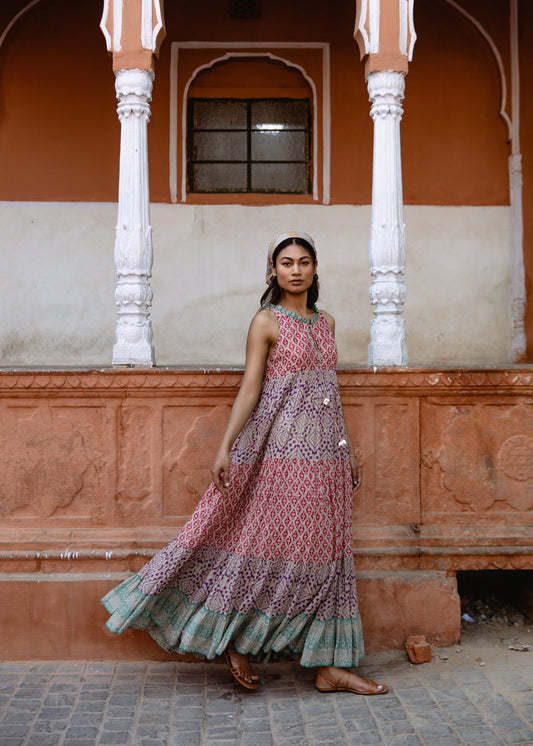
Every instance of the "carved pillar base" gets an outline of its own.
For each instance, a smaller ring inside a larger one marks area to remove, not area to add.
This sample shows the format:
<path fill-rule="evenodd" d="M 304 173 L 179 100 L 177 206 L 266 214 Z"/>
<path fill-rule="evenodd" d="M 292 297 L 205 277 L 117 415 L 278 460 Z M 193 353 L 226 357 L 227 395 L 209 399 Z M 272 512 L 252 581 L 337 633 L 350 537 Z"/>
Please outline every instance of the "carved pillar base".
<path fill-rule="evenodd" d="M 400 122 L 403 111 L 401 105 L 404 93 L 404 74 L 395 72 L 375 72 L 368 75 L 368 90 L 372 104 L 370 113 L 374 123 L 373 189 L 372 200 L 372 222 L 369 252 L 370 271 L 374 279 L 369 293 L 375 316 L 371 326 L 371 342 L 368 349 L 368 364 L 375 367 L 407 365 L 407 355 L 404 320 L 401 316 L 406 293 L 402 279 L 405 269 L 405 227 L 403 221 L 403 204 L 401 170 L 400 133 Z"/>
<path fill-rule="evenodd" d="M 116 326 L 116 343 L 113 349 L 113 365 L 125 365 L 151 366 L 155 363 L 150 315 L 152 292 L 149 282 L 153 260 L 152 237 L 149 213 L 148 161 L 147 148 L 147 125 L 149 120 L 153 73 L 145 70 L 118 70 L 116 74 L 117 110 L 121 125 L 120 168 L 118 214 L 114 255 L 118 280 L 115 297 L 119 317 Z"/>

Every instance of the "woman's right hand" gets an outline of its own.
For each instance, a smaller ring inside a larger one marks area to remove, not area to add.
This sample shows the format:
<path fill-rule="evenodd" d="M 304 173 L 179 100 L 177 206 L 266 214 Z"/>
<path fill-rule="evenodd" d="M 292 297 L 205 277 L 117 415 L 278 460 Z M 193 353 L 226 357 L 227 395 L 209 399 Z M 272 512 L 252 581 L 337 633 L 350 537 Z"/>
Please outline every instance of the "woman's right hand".
<path fill-rule="evenodd" d="M 248 335 L 246 353 L 246 363 L 244 375 L 240 388 L 232 408 L 227 427 L 211 468 L 211 474 L 213 482 L 217 488 L 223 495 L 227 495 L 230 481 L 230 459 L 229 454 L 232 446 L 251 414 L 259 399 L 269 350 L 277 341 L 277 337 L 279 332 L 275 315 L 273 311 L 264 309 L 258 312 L 252 321 Z"/>
<path fill-rule="evenodd" d="M 216 487 L 223 495 L 227 495 L 230 484 L 229 480 L 230 470 L 230 463 L 229 452 L 225 450 L 219 450 L 212 465 L 211 470 L 212 479 Z"/>

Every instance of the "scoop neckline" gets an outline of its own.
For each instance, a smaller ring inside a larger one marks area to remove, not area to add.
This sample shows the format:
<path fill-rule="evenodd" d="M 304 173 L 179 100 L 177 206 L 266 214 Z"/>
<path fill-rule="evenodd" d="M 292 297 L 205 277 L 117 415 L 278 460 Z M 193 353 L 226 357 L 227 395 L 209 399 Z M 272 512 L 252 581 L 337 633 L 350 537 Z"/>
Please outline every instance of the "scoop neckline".
<path fill-rule="evenodd" d="M 313 324 L 317 321 L 319 316 L 319 312 L 315 311 L 314 315 L 310 318 L 302 316 L 294 312 L 287 309 L 282 306 L 270 303 L 265 307 L 279 312 L 282 314 L 301 322 L 309 325 Z"/>

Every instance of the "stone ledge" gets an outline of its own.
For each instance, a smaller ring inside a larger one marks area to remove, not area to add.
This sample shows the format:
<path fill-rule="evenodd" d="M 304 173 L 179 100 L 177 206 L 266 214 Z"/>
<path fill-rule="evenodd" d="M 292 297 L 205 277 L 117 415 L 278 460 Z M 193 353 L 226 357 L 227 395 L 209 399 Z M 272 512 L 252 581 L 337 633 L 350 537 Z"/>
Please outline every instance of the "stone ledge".
<path fill-rule="evenodd" d="M 42 370 L 0 369 L 0 396 L 31 392 L 37 396 L 46 396 L 54 392 L 67 392 L 71 395 L 95 396 L 103 392 L 107 395 L 122 395 L 126 392 L 135 392 L 141 395 L 147 392 L 151 395 L 162 395 L 185 391 L 192 395 L 200 393 L 204 396 L 209 396 L 208 391 L 233 393 L 238 389 L 242 375 L 242 369 L 229 368 L 201 369 L 156 368 L 144 369 L 105 368 L 86 370 Z M 427 396 L 436 395 L 442 390 L 448 394 L 466 395 L 474 393 L 486 396 L 533 395 L 533 367 L 528 367 L 482 369 L 478 368 L 436 369 L 408 368 L 379 369 L 374 373 L 371 369 L 341 368 L 338 372 L 339 383 L 344 395 L 363 395 L 366 390 L 373 395 L 390 393 L 396 389 L 406 396 Z"/>

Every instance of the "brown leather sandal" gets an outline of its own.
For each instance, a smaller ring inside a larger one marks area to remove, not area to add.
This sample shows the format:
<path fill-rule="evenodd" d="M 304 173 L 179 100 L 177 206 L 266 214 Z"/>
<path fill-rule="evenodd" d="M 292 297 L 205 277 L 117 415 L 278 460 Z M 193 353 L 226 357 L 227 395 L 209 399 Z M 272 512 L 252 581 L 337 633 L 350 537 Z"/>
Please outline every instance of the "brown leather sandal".
<path fill-rule="evenodd" d="M 368 690 L 360 690 L 349 686 L 350 672 L 341 675 L 337 682 L 332 682 L 322 673 L 318 671 L 315 683 L 316 688 L 321 692 L 325 693 L 330 692 L 341 692 L 346 691 L 362 695 L 373 695 L 384 694 L 388 692 L 388 686 L 380 684 L 369 679 L 362 679 L 368 686 Z"/>
<path fill-rule="evenodd" d="M 243 676 L 250 676 L 258 678 L 252 671 L 247 662 L 245 667 L 234 666 L 231 661 L 231 654 L 236 652 L 232 650 L 230 651 L 224 650 L 224 657 L 232 675 L 237 682 L 249 690 L 258 690 L 258 685 L 257 681 L 247 681 Z"/>

